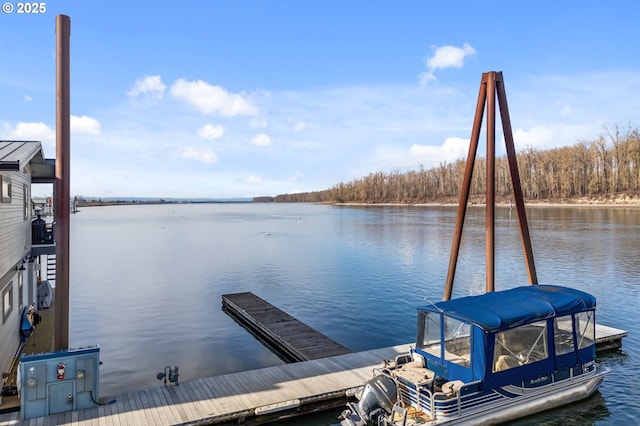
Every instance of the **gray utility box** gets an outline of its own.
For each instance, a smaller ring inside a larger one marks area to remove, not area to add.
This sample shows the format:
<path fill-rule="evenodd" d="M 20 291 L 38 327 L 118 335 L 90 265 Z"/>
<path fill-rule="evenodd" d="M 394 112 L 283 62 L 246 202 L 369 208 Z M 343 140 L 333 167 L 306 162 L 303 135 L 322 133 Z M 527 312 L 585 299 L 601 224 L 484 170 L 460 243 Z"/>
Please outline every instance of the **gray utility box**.
<path fill-rule="evenodd" d="M 89 347 L 23 356 L 19 365 L 18 374 L 18 380 L 21 414 L 22 419 L 27 419 L 49 415 L 62 412 L 95 407 L 99 397 L 99 346 Z"/>

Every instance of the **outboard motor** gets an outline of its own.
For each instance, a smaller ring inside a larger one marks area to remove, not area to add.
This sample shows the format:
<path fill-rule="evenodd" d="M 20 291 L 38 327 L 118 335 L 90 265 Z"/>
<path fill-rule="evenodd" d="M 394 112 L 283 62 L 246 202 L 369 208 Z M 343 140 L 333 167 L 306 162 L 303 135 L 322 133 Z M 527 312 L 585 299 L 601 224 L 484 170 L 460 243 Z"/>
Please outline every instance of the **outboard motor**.
<path fill-rule="evenodd" d="M 381 424 L 379 419 L 391 414 L 393 407 L 397 400 L 397 389 L 395 381 L 389 376 L 381 374 L 374 377 L 365 384 L 363 391 L 358 403 L 348 403 L 349 408 L 340 415 L 341 425 L 346 426 L 353 426 L 376 425 Z"/>

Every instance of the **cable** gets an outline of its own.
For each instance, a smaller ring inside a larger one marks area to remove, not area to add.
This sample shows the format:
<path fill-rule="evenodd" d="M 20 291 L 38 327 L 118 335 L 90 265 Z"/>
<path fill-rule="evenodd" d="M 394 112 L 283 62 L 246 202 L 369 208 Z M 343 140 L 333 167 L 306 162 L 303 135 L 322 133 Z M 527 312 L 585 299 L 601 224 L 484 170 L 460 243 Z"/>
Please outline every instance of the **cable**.
<path fill-rule="evenodd" d="M 91 401 L 95 404 L 100 406 L 109 405 L 114 403 L 117 401 L 114 399 L 112 399 L 103 403 L 98 402 L 94 399 L 93 395 L 93 391 L 91 389 L 90 393 Z"/>

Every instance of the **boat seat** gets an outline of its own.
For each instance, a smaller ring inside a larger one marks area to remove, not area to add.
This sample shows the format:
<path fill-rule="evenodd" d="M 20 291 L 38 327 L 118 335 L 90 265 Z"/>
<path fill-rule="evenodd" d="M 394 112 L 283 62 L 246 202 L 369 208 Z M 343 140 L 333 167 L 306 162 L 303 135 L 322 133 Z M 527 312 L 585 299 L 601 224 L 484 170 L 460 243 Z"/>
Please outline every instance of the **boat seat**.
<path fill-rule="evenodd" d="M 497 360 L 494 367 L 494 372 L 504 371 L 505 370 L 519 366 L 518 360 L 514 356 L 510 355 L 500 355 Z"/>
<path fill-rule="evenodd" d="M 447 382 L 443 384 L 441 388 L 442 392 L 446 393 L 448 397 L 452 397 L 455 396 L 460 388 L 465 385 L 465 383 L 459 380 L 455 380 L 453 381 Z"/>
<path fill-rule="evenodd" d="M 428 385 L 433 382 L 435 374 L 433 371 L 423 367 L 421 363 L 412 362 L 403 365 L 403 366 L 394 372 L 396 377 L 410 383 L 420 386 Z"/>

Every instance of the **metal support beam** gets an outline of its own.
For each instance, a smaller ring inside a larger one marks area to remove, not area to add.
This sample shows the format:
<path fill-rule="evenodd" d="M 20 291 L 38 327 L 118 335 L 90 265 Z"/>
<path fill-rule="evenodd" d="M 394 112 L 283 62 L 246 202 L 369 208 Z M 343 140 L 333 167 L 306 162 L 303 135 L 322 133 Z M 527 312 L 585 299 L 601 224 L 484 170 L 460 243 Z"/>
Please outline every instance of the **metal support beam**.
<path fill-rule="evenodd" d="M 521 234 L 528 275 L 530 284 L 537 284 L 537 278 L 519 174 L 502 73 L 492 71 L 482 75 L 467 161 L 462 185 L 454 234 L 443 300 L 450 300 L 452 293 L 463 228 L 469 196 L 479 136 L 481 130 L 485 104 L 487 105 L 487 131 L 486 190 L 486 292 L 494 291 L 495 249 L 495 104 L 497 96 L 500 109 L 507 154 Z"/>
<path fill-rule="evenodd" d="M 70 209 L 70 53 L 70 17 L 63 15 L 56 15 L 56 154 L 54 196 L 55 205 L 56 273 L 55 300 L 56 298 L 54 345 L 56 351 L 68 349 L 69 345 L 69 235 Z"/>
<path fill-rule="evenodd" d="M 495 72 L 489 72 L 487 80 L 487 115 L 486 182 L 486 194 L 485 205 L 486 213 L 485 226 L 486 282 L 486 292 L 493 292 L 495 287 L 494 280 L 494 274 L 495 262 L 494 258 L 495 238 L 495 87 L 496 83 L 495 76 Z"/>
<path fill-rule="evenodd" d="M 477 149 L 484 111 L 486 96 L 486 74 L 483 74 L 481 81 L 471 137 L 464 177 L 460 196 L 453 242 L 450 257 L 447 278 L 443 300 L 448 300 L 451 298 L 455 273 L 459 252 L 467 205 L 471 184 Z"/>
<path fill-rule="evenodd" d="M 508 161 L 519 223 L 521 236 L 529 280 L 529 284 L 538 284 L 537 276 L 525 208 L 524 199 L 522 191 L 511 125 L 502 73 L 499 73 L 500 79 L 497 85 L 497 94 L 500 110 Z"/>

